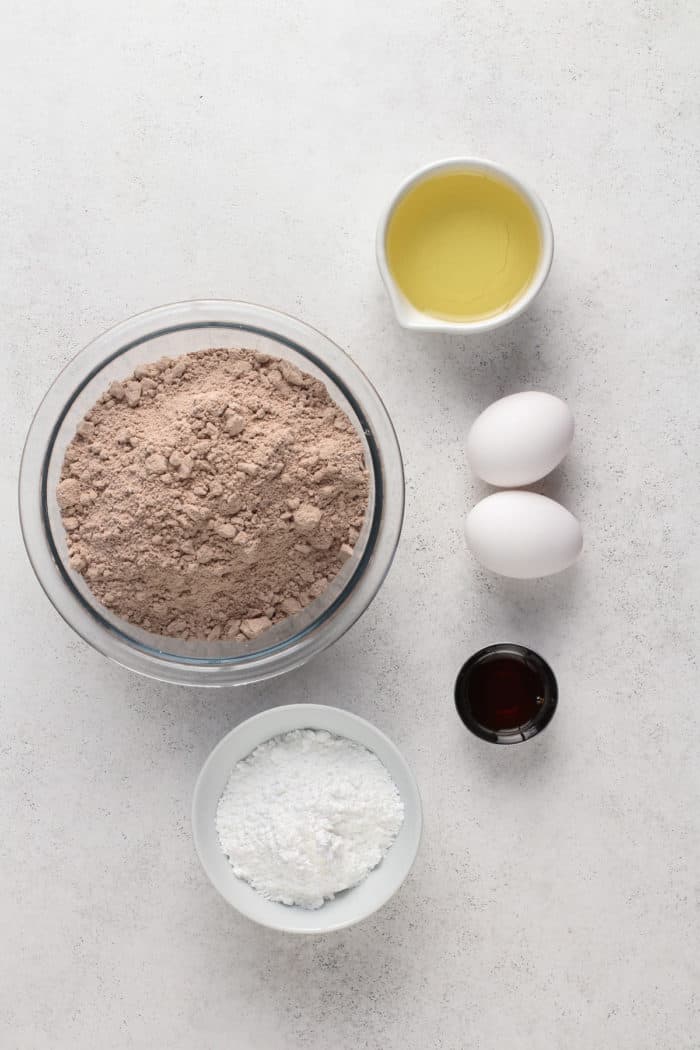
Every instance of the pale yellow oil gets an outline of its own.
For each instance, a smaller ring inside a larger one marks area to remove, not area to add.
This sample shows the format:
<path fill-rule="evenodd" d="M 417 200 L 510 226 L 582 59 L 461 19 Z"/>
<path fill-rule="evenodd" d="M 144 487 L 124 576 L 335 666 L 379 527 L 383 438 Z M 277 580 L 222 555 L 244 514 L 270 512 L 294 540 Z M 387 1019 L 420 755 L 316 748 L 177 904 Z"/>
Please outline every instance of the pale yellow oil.
<path fill-rule="evenodd" d="M 386 238 L 386 248 L 389 268 L 398 287 L 416 309 L 441 319 L 465 321 L 485 319 L 501 313 L 521 297 L 534 277 L 541 254 L 541 241 L 537 220 L 527 201 L 509 185 L 495 177 L 475 172 L 454 172 L 428 177 L 406 193 L 397 204 L 389 221 Z"/>

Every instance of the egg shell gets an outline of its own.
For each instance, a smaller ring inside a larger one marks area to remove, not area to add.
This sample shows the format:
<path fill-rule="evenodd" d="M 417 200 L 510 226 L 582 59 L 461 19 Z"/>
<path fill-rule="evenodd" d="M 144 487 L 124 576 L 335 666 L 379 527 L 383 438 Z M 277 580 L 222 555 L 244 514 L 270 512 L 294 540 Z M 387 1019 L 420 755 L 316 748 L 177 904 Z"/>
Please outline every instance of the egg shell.
<path fill-rule="evenodd" d="M 581 553 L 583 540 L 580 523 L 567 509 L 557 502 L 542 495 L 525 491 L 504 491 L 492 494 L 478 503 L 468 515 L 466 526 L 467 542 L 476 559 L 486 568 L 501 575 L 523 579 L 546 576 L 560 571 L 571 565 Z"/>
<path fill-rule="evenodd" d="M 539 391 L 524 391 L 497 400 L 484 410 L 473 423 L 467 438 L 467 456 L 472 470 L 478 477 L 494 486 L 509 488 L 531 484 L 547 475 L 560 463 L 570 448 L 574 434 L 574 418 L 567 404 L 553 395 Z"/>

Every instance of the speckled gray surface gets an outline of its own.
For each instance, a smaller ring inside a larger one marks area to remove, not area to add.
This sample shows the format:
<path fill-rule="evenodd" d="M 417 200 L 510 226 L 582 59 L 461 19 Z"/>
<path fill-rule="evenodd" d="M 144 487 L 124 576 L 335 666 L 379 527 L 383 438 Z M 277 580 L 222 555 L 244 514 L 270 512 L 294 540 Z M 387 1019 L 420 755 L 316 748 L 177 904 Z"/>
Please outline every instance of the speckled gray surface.
<path fill-rule="evenodd" d="M 2 675 L 0 1043 L 8 1050 L 239 1047 L 243 1050 L 463 1050 L 614 1047 L 618 1050 L 688 1050 L 700 1046 L 697 903 L 699 790 L 697 681 L 698 407 L 698 5 L 691 0 L 562 2 L 501 0 L 408 0 L 355 4 L 130 0 L 98 8 L 27 0 L 6 18 L 1 48 L 3 155 L 4 383 Z M 251 299 L 298 314 L 345 345 L 382 391 L 401 438 L 407 470 L 408 519 L 394 570 L 371 610 L 342 642 L 305 669 L 263 687 L 219 694 L 191 692 L 138 679 L 89 651 L 53 613 L 30 572 L 19 540 L 14 495 L 19 453 L 31 413 L 60 366 L 107 325 L 161 302 L 206 295 Z M 414 767 L 425 797 L 425 836 L 414 874 L 388 908 L 350 932 L 300 942 L 256 928 L 227 909 L 200 872 L 189 835 L 192 784 L 208 751 L 232 724 L 265 706 L 295 700 L 335 701 L 370 718 L 393 737 Z M 550 209 L 556 236 L 555 264 L 546 290 L 524 321 L 475 342 L 406 335 L 394 325 L 372 259 L 375 217 L 397 181 L 420 163 L 457 152 L 486 155 L 511 166 L 537 186 Z M 544 582 L 510 583 L 478 572 L 461 545 L 463 518 L 478 492 L 464 461 L 464 434 L 477 412 L 496 396 L 532 385 L 569 398 L 579 425 L 574 451 L 547 487 L 583 519 L 588 549 L 576 569 Z M 560 679 L 561 707 L 547 734 L 523 748 L 493 749 L 461 731 L 450 694 L 459 664 L 476 647 L 496 639 L 527 642 L 547 655 Z"/>

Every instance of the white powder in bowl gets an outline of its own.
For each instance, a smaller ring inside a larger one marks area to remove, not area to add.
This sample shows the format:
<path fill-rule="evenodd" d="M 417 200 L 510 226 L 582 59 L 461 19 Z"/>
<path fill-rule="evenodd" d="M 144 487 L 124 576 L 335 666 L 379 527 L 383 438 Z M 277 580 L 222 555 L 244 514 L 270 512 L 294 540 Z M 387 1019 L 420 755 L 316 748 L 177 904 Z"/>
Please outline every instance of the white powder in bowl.
<path fill-rule="evenodd" d="M 403 823 L 404 807 L 398 790 L 378 757 L 361 745 L 323 730 L 295 730 L 268 740 L 235 765 L 218 805 L 216 823 L 221 847 L 236 873 L 268 899 L 312 909 L 320 907 L 337 893 L 358 884 L 379 863 L 393 843 Z"/>

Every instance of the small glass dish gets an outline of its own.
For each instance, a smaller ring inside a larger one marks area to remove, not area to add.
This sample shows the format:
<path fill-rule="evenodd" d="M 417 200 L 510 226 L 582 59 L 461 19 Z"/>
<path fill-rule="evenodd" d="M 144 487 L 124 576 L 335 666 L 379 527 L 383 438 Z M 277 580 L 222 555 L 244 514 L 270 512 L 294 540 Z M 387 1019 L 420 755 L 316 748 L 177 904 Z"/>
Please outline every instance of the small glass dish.
<path fill-rule="evenodd" d="M 22 533 L 31 564 L 44 591 L 64 620 L 90 645 L 119 664 L 153 678 L 182 685 L 213 686 L 244 685 L 294 669 L 333 643 L 360 617 L 375 596 L 391 565 L 400 535 L 404 506 L 404 474 L 398 441 L 384 405 L 366 376 L 337 345 L 313 328 L 285 314 L 256 305 L 222 300 L 201 300 L 163 306 L 131 318 L 106 331 L 80 352 L 57 377 L 38 409 L 28 433 L 20 468 L 19 499 Z M 351 557 L 318 600 L 250 642 L 194 642 L 154 635 L 118 618 L 94 598 L 82 576 L 70 568 L 64 528 L 55 494 L 65 452 L 81 419 L 113 381 L 126 379 L 139 364 L 218 346 L 244 347 L 289 360 L 324 383 L 332 399 L 346 412 L 363 442 L 369 477 L 369 502 L 364 524 Z"/>
<path fill-rule="evenodd" d="M 491 743 L 507 745 L 523 742 L 536 736 L 549 724 L 557 708 L 558 690 L 556 679 L 550 666 L 539 654 L 530 649 L 514 643 L 502 643 L 489 646 L 472 655 L 460 670 L 455 687 L 455 703 L 458 714 L 464 725 L 476 736 Z"/>

